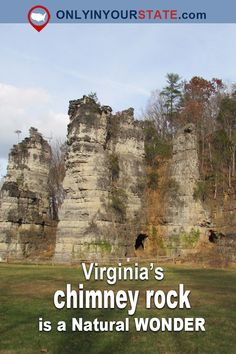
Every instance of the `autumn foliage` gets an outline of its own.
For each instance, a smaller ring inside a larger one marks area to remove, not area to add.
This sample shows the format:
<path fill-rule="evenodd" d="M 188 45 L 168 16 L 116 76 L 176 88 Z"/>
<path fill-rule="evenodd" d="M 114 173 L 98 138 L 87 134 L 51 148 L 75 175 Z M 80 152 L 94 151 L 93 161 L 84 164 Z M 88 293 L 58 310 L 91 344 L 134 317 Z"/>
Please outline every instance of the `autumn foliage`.
<path fill-rule="evenodd" d="M 236 133 L 236 85 L 230 87 L 224 84 L 221 79 L 215 78 L 208 80 L 201 77 L 195 76 L 188 81 L 181 79 L 179 74 L 167 74 L 167 85 L 161 90 L 156 90 L 152 93 L 144 114 L 145 118 L 156 130 L 155 147 L 158 139 L 162 144 L 171 144 L 172 139 L 178 129 L 188 123 L 193 123 L 197 129 L 199 148 L 199 163 L 201 178 L 195 194 L 200 198 L 212 197 L 216 198 L 226 193 L 234 195 L 236 186 L 235 169 Z M 156 152 L 151 145 L 151 140 L 147 139 L 148 151 Z"/>

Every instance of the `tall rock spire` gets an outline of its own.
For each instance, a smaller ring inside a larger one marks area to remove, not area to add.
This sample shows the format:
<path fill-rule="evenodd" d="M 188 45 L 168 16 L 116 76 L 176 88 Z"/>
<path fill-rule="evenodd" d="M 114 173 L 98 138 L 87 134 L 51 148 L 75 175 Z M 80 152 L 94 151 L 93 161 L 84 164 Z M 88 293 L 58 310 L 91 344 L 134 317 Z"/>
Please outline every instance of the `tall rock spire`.
<path fill-rule="evenodd" d="M 45 240 L 45 233 L 47 229 L 51 224 L 49 209 L 48 180 L 51 155 L 51 148 L 47 142 L 35 128 L 30 128 L 28 137 L 18 144 L 13 146 L 9 154 L 7 173 L 1 190 L 0 211 L 0 256 L 2 259 L 9 258 L 21 258 L 35 255 L 44 249 Z"/>
<path fill-rule="evenodd" d="M 69 112 L 70 122 L 68 126 L 66 168 L 66 174 L 63 185 L 66 195 L 64 202 L 60 211 L 55 254 L 55 260 L 61 262 L 71 260 L 99 258 L 110 255 L 125 256 L 134 252 L 135 235 L 140 223 L 141 199 L 139 192 L 140 179 L 144 172 L 143 164 L 144 154 L 144 141 L 141 123 L 134 121 L 133 108 L 113 115 L 110 106 L 102 106 L 89 97 L 85 96 L 81 99 L 70 101 Z"/>

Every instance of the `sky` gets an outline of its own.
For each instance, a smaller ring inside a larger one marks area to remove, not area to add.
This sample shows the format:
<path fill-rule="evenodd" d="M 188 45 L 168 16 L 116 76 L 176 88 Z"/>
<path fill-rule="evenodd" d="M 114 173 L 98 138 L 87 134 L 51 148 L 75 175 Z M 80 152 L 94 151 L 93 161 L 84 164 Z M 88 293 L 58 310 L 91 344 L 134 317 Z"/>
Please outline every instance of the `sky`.
<path fill-rule="evenodd" d="M 0 54 L 0 117 L 1 121 L 0 138 L 0 177 L 6 173 L 7 158 L 9 151 L 13 144 L 17 143 L 17 136 L 14 132 L 18 129 L 22 131 L 20 139 L 28 135 L 28 129 L 32 126 L 36 127 L 46 137 L 53 137 L 53 142 L 57 139 L 65 140 L 68 121 L 67 113 L 69 100 L 80 98 L 85 94 L 96 92 L 100 102 L 105 105 L 109 105 L 116 111 L 134 107 L 136 116 L 139 117 L 149 98 L 151 91 L 162 88 L 165 84 L 165 74 L 172 72 L 177 73 L 184 79 L 190 79 L 194 76 L 201 76 L 207 79 L 214 77 L 222 78 L 226 83 L 236 83 L 236 43 L 235 39 L 236 31 L 236 25 L 228 24 L 164 24 L 160 25 L 152 24 L 49 24 L 40 34 L 27 24 L 14 25 L 0 24 L 1 47 Z"/>

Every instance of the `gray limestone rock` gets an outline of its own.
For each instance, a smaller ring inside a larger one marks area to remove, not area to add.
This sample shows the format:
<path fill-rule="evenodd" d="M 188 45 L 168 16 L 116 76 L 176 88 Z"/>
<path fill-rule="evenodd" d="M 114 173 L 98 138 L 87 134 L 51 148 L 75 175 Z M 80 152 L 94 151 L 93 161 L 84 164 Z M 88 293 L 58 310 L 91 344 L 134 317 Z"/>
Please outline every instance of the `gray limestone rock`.
<path fill-rule="evenodd" d="M 55 253 L 55 261 L 62 262 L 85 259 L 108 257 L 114 255 L 124 257 L 134 252 L 134 242 L 136 233 L 139 229 L 141 208 L 141 199 L 138 189 L 139 180 L 144 173 L 144 138 L 141 123 L 134 121 L 133 108 L 113 115 L 110 107 L 98 104 L 91 98 L 85 96 L 79 100 L 70 101 L 69 112 L 70 122 L 68 126 L 66 168 L 66 174 L 63 185 L 66 195 L 64 202 L 60 211 Z"/>
<path fill-rule="evenodd" d="M 21 143 L 14 145 L 9 154 L 7 173 L 1 190 L 0 209 L 0 256 L 2 260 L 11 259 L 15 259 L 32 256 L 44 250 L 47 240 L 46 234 L 52 226 L 50 216 L 49 209 L 48 180 L 51 155 L 51 148 L 47 142 L 35 128 L 30 128 L 30 136 L 24 139 Z"/>

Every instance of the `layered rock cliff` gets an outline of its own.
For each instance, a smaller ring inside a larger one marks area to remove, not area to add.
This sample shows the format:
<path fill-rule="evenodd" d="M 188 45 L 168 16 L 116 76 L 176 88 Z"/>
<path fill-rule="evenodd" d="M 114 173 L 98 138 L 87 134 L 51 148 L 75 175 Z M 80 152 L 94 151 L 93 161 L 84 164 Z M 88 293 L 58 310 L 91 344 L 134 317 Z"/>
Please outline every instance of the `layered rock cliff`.
<path fill-rule="evenodd" d="M 55 253 L 55 260 L 60 262 L 81 259 L 90 259 L 94 257 L 115 256 L 126 256 L 134 253 L 135 238 L 141 226 L 141 205 L 140 182 L 144 173 L 144 142 L 142 126 L 140 122 L 134 121 L 133 108 L 113 115 L 110 106 L 102 106 L 89 97 L 84 96 L 84 98 L 70 102 L 69 111 L 70 123 L 68 127 L 67 142 L 68 148 L 66 159 L 66 174 L 63 184 L 66 196 L 59 214 L 59 220 Z"/>
<path fill-rule="evenodd" d="M 22 142 L 14 146 L 10 152 L 9 157 L 7 172 L 1 191 L 0 208 L 0 256 L 2 260 L 6 259 L 15 259 L 40 256 L 53 242 L 51 237 L 52 223 L 50 216 L 50 210 L 48 188 L 48 180 L 50 165 L 51 153 L 51 149 L 49 145 L 35 128 L 31 128 L 29 138 L 25 138 Z"/>
<path fill-rule="evenodd" d="M 169 178 L 172 183 L 173 188 L 172 192 L 170 187 L 166 202 L 165 220 L 167 225 L 169 235 L 177 234 L 183 231 L 188 232 L 195 228 L 210 222 L 208 213 L 201 202 L 193 196 L 200 177 L 199 171 L 198 148 L 197 135 L 193 124 L 189 124 L 178 131 L 173 141 L 173 155 L 170 163 L 169 172 L 170 170 Z"/>
<path fill-rule="evenodd" d="M 152 189 L 148 180 L 149 171 L 145 159 L 144 124 L 140 121 L 134 121 L 133 108 L 114 114 L 110 106 L 102 106 L 90 97 L 85 96 L 81 99 L 70 101 L 69 108 L 69 120 L 65 161 L 65 176 L 62 187 L 64 199 L 59 209 L 58 220 L 54 220 L 57 215 L 53 207 L 56 201 L 51 194 L 48 183 L 52 184 L 52 158 L 50 146 L 36 129 L 31 128 L 29 137 L 13 147 L 9 155 L 7 174 L 1 190 L 0 209 L 0 260 L 29 259 L 52 259 L 56 262 L 75 262 L 83 260 L 115 259 L 137 255 L 145 258 L 158 255 L 184 256 L 196 250 L 201 240 L 209 244 L 208 235 L 210 226 L 231 233 L 235 223 L 235 202 L 225 200 L 222 205 L 214 203 L 203 204 L 194 194 L 199 178 L 198 144 L 195 128 L 191 123 L 178 131 L 173 139 L 173 148 L 170 158 L 158 157 L 157 169 L 150 174 L 158 179 L 152 179 Z M 229 244 L 227 252 L 235 253 Z"/>
<path fill-rule="evenodd" d="M 208 208 L 201 203 L 194 195 L 197 184 L 200 178 L 199 170 L 198 149 L 197 134 L 193 124 L 188 124 L 177 132 L 173 139 L 173 145 L 171 159 L 163 161 L 159 168 L 158 173 L 160 177 L 157 191 L 151 192 L 148 197 L 147 216 L 149 223 L 149 238 L 146 244 L 146 250 L 145 254 L 154 255 L 158 254 L 163 255 L 181 255 L 194 249 L 200 239 L 207 239 L 207 231 L 211 223 L 211 217 Z"/>

